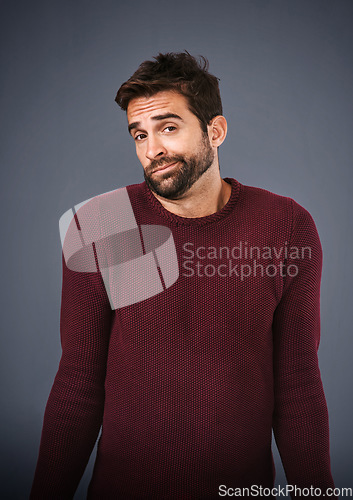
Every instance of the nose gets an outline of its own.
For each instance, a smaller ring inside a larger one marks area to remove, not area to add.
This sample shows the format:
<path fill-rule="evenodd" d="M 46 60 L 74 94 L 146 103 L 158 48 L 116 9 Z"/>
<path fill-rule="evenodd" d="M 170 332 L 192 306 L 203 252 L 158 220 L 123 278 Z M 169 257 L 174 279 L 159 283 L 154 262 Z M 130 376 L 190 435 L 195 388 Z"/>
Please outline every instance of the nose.
<path fill-rule="evenodd" d="M 157 158 L 157 157 L 165 155 L 167 151 L 162 142 L 158 137 L 149 135 L 147 139 L 147 142 L 146 157 L 151 161 Z"/>

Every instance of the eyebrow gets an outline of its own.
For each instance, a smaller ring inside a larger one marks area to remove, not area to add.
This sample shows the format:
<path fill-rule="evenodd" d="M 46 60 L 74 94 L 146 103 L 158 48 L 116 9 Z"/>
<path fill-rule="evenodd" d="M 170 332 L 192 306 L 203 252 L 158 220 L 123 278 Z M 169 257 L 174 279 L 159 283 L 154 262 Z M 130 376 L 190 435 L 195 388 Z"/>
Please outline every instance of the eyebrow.
<path fill-rule="evenodd" d="M 178 115 L 174 113 L 165 113 L 167 114 L 158 115 L 151 117 L 151 119 L 156 121 L 160 121 L 171 118 L 177 119 L 181 121 L 183 121 L 183 119 Z M 134 129 L 140 128 L 141 122 L 132 122 L 128 127 L 128 131 L 131 135 L 131 131 Z"/>

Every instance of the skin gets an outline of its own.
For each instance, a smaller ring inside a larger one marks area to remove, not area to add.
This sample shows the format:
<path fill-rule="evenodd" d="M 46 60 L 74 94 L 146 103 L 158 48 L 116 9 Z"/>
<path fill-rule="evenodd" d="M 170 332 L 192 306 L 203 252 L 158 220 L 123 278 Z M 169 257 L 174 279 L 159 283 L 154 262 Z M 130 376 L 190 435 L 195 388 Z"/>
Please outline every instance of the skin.
<path fill-rule="evenodd" d="M 180 94 L 172 91 L 161 91 L 151 97 L 141 97 L 130 100 L 127 110 L 127 116 L 130 134 L 135 141 L 137 155 L 144 169 L 145 177 L 149 178 L 163 192 L 173 191 L 173 182 L 185 165 L 182 160 L 191 167 L 198 169 L 195 173 L 192 169 L 189 175 L 199 177 L 183 191 L 173 195 L 165 195 L 159 194 L 151 189 L 154 195 L 167 210 L 182 217 L 203 217 L 219 211 L 228 202 L 232 187 L 222 179 L 220 175 L 217 149 L 224 141 L 227 131 L 227 123 L 225 118 L 220 115 L 213 118 L 207 127 L 207 135 L 203 134 L 198 118 L 189 110 L 186 98 Z M 164 115 L 177 115 L 171 118 Z"/>

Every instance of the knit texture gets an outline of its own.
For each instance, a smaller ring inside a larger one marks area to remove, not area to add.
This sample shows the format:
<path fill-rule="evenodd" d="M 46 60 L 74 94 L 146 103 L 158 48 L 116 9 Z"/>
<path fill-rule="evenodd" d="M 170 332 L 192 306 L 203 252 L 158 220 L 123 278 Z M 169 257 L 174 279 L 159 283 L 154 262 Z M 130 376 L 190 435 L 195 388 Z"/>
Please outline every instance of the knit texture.
<path fill-rule="evenodd" d="M 88 494 L 88 499 L 167 499 L 190 500 L 219 498 L 219 487 L 274 486 L 274 470 L 271 449 L 271 437 L 273 429 L 289 484 L 305 487 L 333 487 L 329 456 L 328 417 L 318 364 L 320 287 L 322 252 L 315 224 L 307 211 L 292 200 L 261 189 L 245 186 L 233 179 L 224 179 L 233 186 L 229 202 L 217 213 L 199 218 L 184 218 L 168 212 L 143 183 L 127 187 L 137 223 L 163 225 L 172 231 L 179 264 L 179 277 L 173 285 L 153 297 L 116 310 L 111 309 L 100 272 L 73 272 L 63 263 L 61 322 L 62 358 L 46 408 L 38 462 L 30 499 L 71 499 L 74 494 L 102 425 L 94 471 Z"/>

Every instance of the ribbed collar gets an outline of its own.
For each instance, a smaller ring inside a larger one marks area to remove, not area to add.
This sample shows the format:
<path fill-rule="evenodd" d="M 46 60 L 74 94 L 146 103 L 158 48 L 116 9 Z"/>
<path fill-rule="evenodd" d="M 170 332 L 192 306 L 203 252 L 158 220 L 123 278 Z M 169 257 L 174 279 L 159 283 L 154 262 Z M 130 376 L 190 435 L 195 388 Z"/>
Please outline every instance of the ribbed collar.
<path fill-rule="evenodd" d="M 209 215 L 202 217 L 190 218 L 177 215 L 165 209 L 163 206 L 150 190 L 145 182 L 142 183 L 145 191 L 148 202 L 153 210 L 173 224 L 178 225 L 204 225 L 216 222 L 224 218 L 231 213 L 238 199 L 241 185 L 238 181 L 232 178 L 224 178 L 224 180 L 230 184 L 232 188 L 230 197 L 228 201 L 221 210 Z"/>

